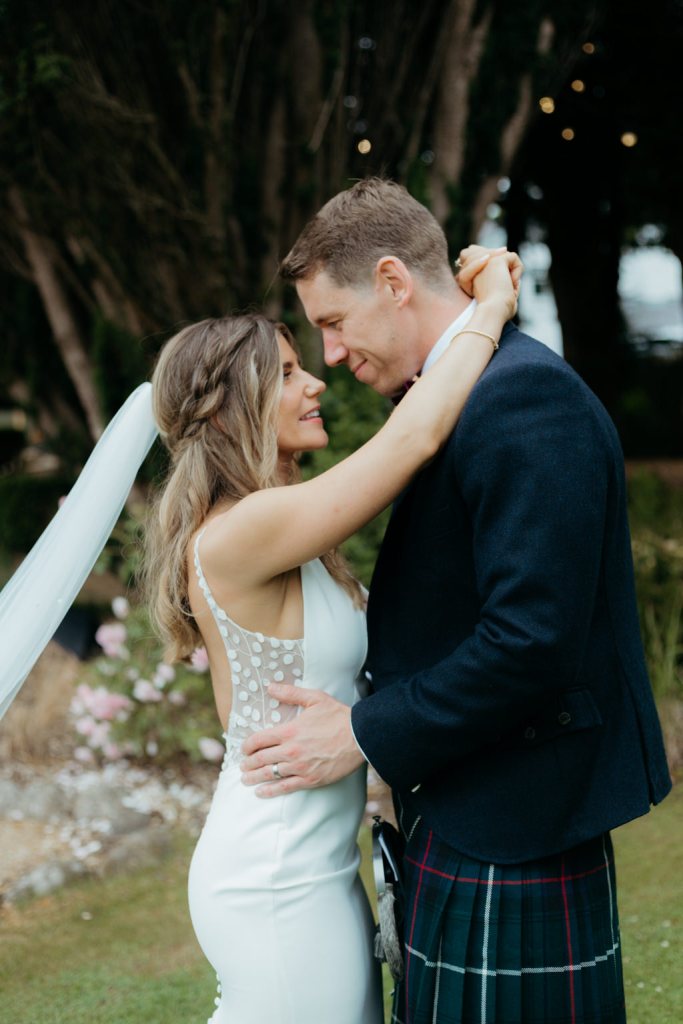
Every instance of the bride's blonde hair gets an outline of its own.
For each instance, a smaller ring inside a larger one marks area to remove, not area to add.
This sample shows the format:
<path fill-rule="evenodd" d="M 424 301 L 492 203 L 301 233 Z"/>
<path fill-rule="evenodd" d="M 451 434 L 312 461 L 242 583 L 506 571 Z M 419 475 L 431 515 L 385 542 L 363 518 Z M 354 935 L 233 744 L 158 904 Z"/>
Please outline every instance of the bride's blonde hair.
<path fill-rule="evenodd" d="M 255 313 L 222 318 L 207 319 L 182 329 L 164 345 L 152 376 L 154 416 L 171 459 L 168 477 L 156 496 L 147 522 L 142 580 L 153 622 L 165 645 L 165 657 L 170 661 L 186 660 L 201 639 L 190 608 L 188 593 L 188 547 L 190 539 L 219 500 L 238 500 L 259 489 L 282 485 L 278 472 L 277 430 L 283 371 L 276 334 L 281 333 L 295 349 L 295 342 L 286 326 Z M 339 552 L 333 551 L 321 556 L 327 570 L 359 604 L 361 591 Z"/>

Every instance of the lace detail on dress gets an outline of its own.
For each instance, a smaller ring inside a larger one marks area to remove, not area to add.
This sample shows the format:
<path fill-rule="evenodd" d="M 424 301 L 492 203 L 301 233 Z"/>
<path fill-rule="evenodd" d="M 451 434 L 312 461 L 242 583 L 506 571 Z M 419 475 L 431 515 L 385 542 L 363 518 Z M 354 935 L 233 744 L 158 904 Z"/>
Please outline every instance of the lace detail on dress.
<path fill-rule="evenodd" d="M 215 601 L 203 573 L 199 557 L 199 543 L 203 530 L 196 537 L 194 548 L 194 562 L 199 584 L 222 637 L 230 667 L 232 680 L 232 699 L 226 739 L 226 752 L 222 768 L 242 761 L 241 745 L 250 733 L 293 719 L 299 712 L 299 707 L 281 704 L 266 692 L 270 682 L 282 682 L 296 685 L 302 682 L 304 667 L 304 639 L 281 639 L 248 630 L 235 623 Z"/>

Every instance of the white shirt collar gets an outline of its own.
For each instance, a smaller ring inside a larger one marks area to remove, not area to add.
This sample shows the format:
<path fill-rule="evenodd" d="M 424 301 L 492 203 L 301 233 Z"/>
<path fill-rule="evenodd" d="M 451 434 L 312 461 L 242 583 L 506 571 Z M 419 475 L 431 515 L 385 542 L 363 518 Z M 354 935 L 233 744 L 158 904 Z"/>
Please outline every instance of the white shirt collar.
<path fill-rule="evenodd" d="M 447 328 L 434 345 L 428 355 L 422 368 L 422 373 L 426 372 L 443 354 L 448 346 L 454 335 L 463 330 L 473 315 L 476 308 L 477 303 L 474 298 L 465 309 Z"/>

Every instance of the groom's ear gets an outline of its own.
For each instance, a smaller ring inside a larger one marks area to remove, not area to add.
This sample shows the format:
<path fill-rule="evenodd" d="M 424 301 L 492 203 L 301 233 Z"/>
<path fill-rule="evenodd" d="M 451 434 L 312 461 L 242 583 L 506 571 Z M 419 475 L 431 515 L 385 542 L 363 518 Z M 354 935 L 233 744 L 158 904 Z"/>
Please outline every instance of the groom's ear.
<path fill-rule="evenodd" d="M 375 279 L 378 287 L 387 290 L 400 307 L 406 305 L 413 293 L 413 281 L 411 273 L 400 258 L 392 256 L 385 256 L 378 260 L 375 269 Z"/>

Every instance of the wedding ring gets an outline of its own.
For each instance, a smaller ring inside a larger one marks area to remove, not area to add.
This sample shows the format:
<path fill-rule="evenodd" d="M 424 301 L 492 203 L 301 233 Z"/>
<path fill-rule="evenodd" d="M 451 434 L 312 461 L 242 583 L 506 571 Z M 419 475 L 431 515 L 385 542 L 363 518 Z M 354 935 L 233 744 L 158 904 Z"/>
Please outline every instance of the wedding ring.
<path fill-rule="evenodd" d="M 279 765 L 275 763 L 271 765 L 272 772 L 275 779 L 280 780 L 283 778 L 280 772 Z"/>

